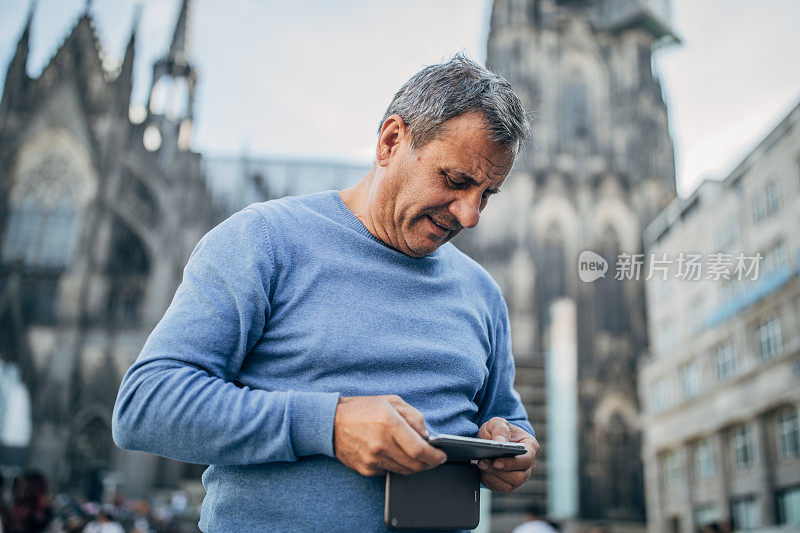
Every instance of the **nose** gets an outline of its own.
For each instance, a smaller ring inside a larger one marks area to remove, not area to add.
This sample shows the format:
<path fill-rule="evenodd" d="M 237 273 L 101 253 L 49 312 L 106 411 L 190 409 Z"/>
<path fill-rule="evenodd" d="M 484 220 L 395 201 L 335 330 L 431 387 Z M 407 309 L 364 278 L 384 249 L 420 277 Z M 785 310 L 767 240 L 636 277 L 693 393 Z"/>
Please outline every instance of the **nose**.
<path fill-rule="evenodd" d="M 449 210 L 462 226 L 466 228 L 473 228 L 478 224 L 480 213 L 481 194 L 479 192 L 476 199 L 473 195 L 460 197 L 450 204 Z"/>

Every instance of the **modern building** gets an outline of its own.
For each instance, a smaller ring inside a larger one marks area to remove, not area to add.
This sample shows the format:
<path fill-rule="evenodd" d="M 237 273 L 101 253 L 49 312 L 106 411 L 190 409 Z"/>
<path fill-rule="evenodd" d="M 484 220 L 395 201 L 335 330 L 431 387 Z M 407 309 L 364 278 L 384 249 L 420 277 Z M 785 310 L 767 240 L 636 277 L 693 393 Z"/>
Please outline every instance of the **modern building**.
<path fill-rule="evenodd" d="M 688 198 L 675 200 L 646 227 L 644 269 L 655 265 L 646 284 L 648 328 L 651 334 L 650 352 L 642 360 L 639 370 L 647 508 L 650 532 L 693 532 L 709 522 L 730 522 L 737 530 L 774 528 L 796 531 L 800 526 L 800 444 L 798 440 L 798 411 L 800 407 L 800 158 L 800 105 L 796 106 L 722 181 L 706 181 Z"/>
<path fill-rule="evenodd" d="M 263 201 L 267 198 L 277 198 L 291 195 L 295 196 L 333 189 L 340 190 L 351 186 L 358 182 L 369 170 L 369 165 L 357 162 L 306 159 L 290 159 L 270 157 L 254 157 L 245 153 L 239 156 L 204 156 L 202 169 L 215 204 L 228 213 L 233 213 L 252 203 Z"/>
<path fill-rule="evenodd" d="M 494 498 L 496 510 L 505 513 L 505 519 L 495 515 L 493 530 L 505 531 L 520 521 L 521 512 L 529 503 L 547 503 L 549 517 L 564 522 L 566 529 L 597 525 L 618 531 L 644 529 L 645 514 L 636 377 L 636 362 L 647 342 L 642 282 L 614 280 L 612 275 L 591 283 L 580 282 L 577 271 L 579 253 L 593 250 L 613 264 L 619 252 L 642 252 L 642 228 L 674 198 L 676 189 L 673 148 L 661 83 L 651 64 L 657 48 L 678 41 L 670 27 L 670 1 L 494 0 L 487 49 L 487 66 L 511 81 L 533 118 L 534 143 L 520 156 L 501 193 L 492 198 L 476 230 L 459 236 L 456 244 L 476 258 L 497 279 L 508 301 L 518 374 L 516 381 L 542 445 L 540 461 L 531 481 L 519 491 Z"/>

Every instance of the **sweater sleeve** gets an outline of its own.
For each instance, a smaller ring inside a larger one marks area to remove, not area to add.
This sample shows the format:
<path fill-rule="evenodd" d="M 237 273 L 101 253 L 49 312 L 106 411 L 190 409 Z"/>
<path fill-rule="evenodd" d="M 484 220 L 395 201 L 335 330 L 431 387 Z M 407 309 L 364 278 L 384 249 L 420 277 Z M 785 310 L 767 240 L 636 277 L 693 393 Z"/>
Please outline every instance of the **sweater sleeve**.
<path fill-rule="evenodd" d="M 489 374 L 483 388 L 478 395 L 478 427 L 482 426 L 485 422 L 494 417 L 502 417 L 512 424 L 526 431 L 535 437 L 534 429 L 528 419 L 526 410 L 522 402 L 519 394 L 514 388 L 515 366 L 511 346 L 511 340 L 508 310 L 503 298 L 499 296 L 498 311 L 494 326 L 495 331 L 492 351 L 487 362 Z"/>
<path fill-rule="evenodd" d="M 338 393 L 258 390 L 234 383 L 245 358 L 263 334 L 270 312 L 269 298 L 274 269 L 264 217 L 257 209 L 248 208 L 231 216 L 204 236 L 195 248 L 184 270 L 183 278 L 168 309 L 149 337 L 136 361 L 123 378 L 113 411 L 112 430 L 114 440 L 121 448 L 147 452 L 187 462 L 223 465 L 252 464 L 273 461 L 296 461 L 300 456 L 318 454 L 334 455 L 332 437 Z"/>

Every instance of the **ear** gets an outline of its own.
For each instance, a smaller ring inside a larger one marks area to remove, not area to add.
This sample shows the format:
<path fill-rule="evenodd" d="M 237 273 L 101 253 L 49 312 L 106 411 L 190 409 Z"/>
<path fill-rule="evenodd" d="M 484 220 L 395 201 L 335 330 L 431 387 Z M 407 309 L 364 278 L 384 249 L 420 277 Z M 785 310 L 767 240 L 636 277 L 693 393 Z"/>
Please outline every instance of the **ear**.
<path fill-rule="evenodd" d="M 392 158 L 404 143 L 409 143 L 408 130 L 403 120 L 400 116 L 395 114 L 388 117 L 382 125 L 378 140 L 376 151 L 376 158 L 379 165 L 383 167 L 387 166 Z"/>

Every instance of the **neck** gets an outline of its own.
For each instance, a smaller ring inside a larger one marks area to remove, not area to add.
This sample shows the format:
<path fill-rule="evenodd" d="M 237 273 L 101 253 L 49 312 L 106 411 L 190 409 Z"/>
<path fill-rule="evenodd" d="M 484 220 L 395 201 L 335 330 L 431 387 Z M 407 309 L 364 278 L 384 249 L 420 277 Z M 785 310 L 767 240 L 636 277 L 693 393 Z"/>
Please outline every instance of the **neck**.
<path fill-rule="evenodd" d="M 340 197 L 349 210 L 357 217 L 374 236 L 381 238 L 376 230 L 372 214 L 369 207 L 372 203 L 370 197 L 374 192 L 373 185 L 379 180 L 379 175 L 383 169 L 375 162 L 364 177 L 355 185 L 339 192 Z"/>

